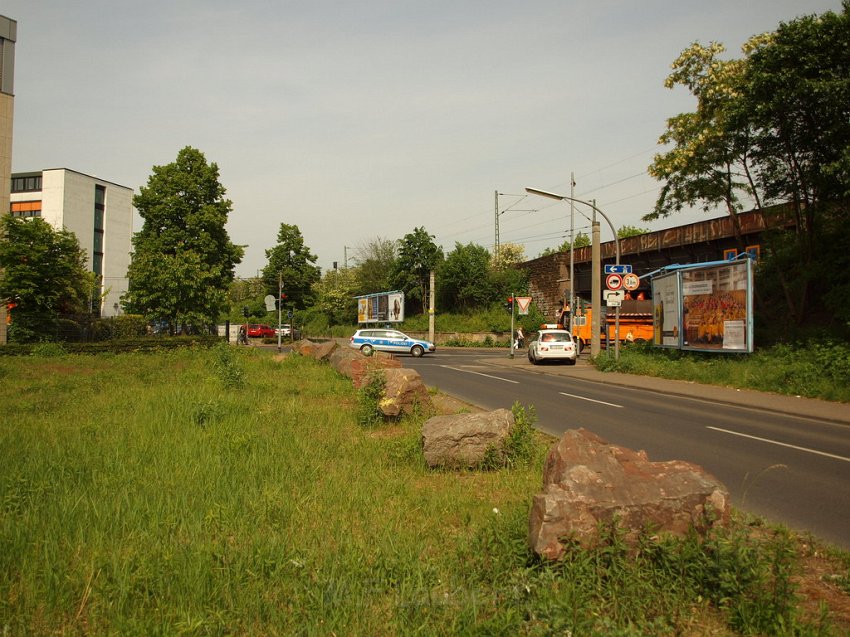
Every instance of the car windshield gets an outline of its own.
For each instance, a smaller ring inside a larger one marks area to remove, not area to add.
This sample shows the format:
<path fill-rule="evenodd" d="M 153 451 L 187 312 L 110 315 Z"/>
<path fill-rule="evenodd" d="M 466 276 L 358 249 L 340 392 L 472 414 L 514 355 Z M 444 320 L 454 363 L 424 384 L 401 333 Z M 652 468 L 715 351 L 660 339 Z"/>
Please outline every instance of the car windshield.
<path fill-rule="evenodd" d="M 541 336 L 541 342 L 571 342 L 570 334 L 566 332 L 562 332 L 560 333 L 546 333 Z"/>

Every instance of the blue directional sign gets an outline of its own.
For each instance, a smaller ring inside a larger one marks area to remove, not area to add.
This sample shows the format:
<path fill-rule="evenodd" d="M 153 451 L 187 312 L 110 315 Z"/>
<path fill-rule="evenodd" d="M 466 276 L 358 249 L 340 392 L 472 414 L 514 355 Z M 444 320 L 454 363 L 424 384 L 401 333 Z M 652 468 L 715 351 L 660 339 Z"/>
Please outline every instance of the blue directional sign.
<path fill-rule="evenodd" d="M 632 266 L 627 264 L 620 264 L 618 265 L 605 265 L 605 274 L 627 274 L 632 273 Z"/>

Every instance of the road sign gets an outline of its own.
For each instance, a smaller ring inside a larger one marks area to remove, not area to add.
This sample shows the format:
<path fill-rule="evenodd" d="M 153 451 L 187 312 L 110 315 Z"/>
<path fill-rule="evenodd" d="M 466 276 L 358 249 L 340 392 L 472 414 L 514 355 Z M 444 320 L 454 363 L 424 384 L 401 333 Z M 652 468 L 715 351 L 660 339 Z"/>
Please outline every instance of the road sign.
<path fill-rule="evenodd" d="M 628 273 L 623 276 L 623 287 L 627 290 L 631 291 L 635 290 L 639 287 L 640 283 L 640 279 L 636 274 L 632 273 Z"/>
<path fill-rule="evenodd" d="M 528 315 L 528 309 L 532 300 L 532 297 L 514 297 L 518 307 L 518 315 Z"/>
<path fill-rule="evenodd" d="M 623 284 L 623 277 L 621 274 L 613 273 L 606 276 L 606 287 L 610 290 L 618 290 L 622 288 Z"/>
<path fill-rule="evenodd" d="M 623 290 L 604 290 L 603 293 L 603 297 L 608 307 L 619 307 L 624 299 L 625 293 Z"/>
<path fill-rule="evenodd" d="M 627 274 L 632 272 L 632 266 L 629 264 L 620 264 L 610 265 L 604 265 L 605 270 L 605 274 Z"/>

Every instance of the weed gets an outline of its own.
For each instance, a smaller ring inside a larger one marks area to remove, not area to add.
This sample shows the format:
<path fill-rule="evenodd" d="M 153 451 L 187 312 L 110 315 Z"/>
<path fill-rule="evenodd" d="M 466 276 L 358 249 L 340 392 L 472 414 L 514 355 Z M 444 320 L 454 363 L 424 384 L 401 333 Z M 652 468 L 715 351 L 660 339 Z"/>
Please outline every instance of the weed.
<path fill-rule="evenodd" d="M 66 355 L 67 352 L 61 343 L 55 342 L 42 342 L 34 345 L 32 348 L 31 355 L 37 357 L 60 357 Z"/>
<path fill-rule="evenodd" d="M 379 403 L 383 398 L 386 385 L 386 380 L 383 371 L 379 370 L 375 370 L 369 373 L 365 383 L 358 392 L 358 405 L 357 420 L 360 425 L 364 427 L 373 427 L 383 422 L 383 416 L 379 408 Z"/>
<path fill-rule="evenodd" d="M 225 388 L 230 389 L 239 389 L 245 386 L 245 373 L 243 368 L 238 361 L 238 354 L 234 348 L 225 343 L 220 343 L 211 349 L 213 360 L 213 368 L 218 378 Z"/>

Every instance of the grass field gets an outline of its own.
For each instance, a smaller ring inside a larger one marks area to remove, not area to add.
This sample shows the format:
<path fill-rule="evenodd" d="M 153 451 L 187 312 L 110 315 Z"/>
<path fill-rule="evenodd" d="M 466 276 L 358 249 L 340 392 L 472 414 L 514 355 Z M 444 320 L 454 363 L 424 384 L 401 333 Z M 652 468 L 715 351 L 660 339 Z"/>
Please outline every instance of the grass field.
<path fill-rule="evenodd" d="M 749 533 L 744 525 L 705 540 L 655 541 L 648 538 L 639 552 L 629 551 L 614 532 L 599 550 L 571 552 L 563 564 L 542 564 L 529 555 L 525 538 L 531 496 L 539 489 L 546 445 L 540 443 L 530 464 L 499 471 L 438 472 L 425 468 L 419 449 L 419 420 L 367 428 L 357 425 L 358 397 L 350 382 L 316 361 L 293 356 L 280 360 L 256 349 L 222 347 L 151 354 L 0 358 L 0 391 L 4 412 L 0 435 L 0 635 L 451 635 L 842 634 L 827 611 L 811 614 L 795 595 L 798 540 L 782 532 Z M 839 586 L 849 564 L 837 556 Z"/>

